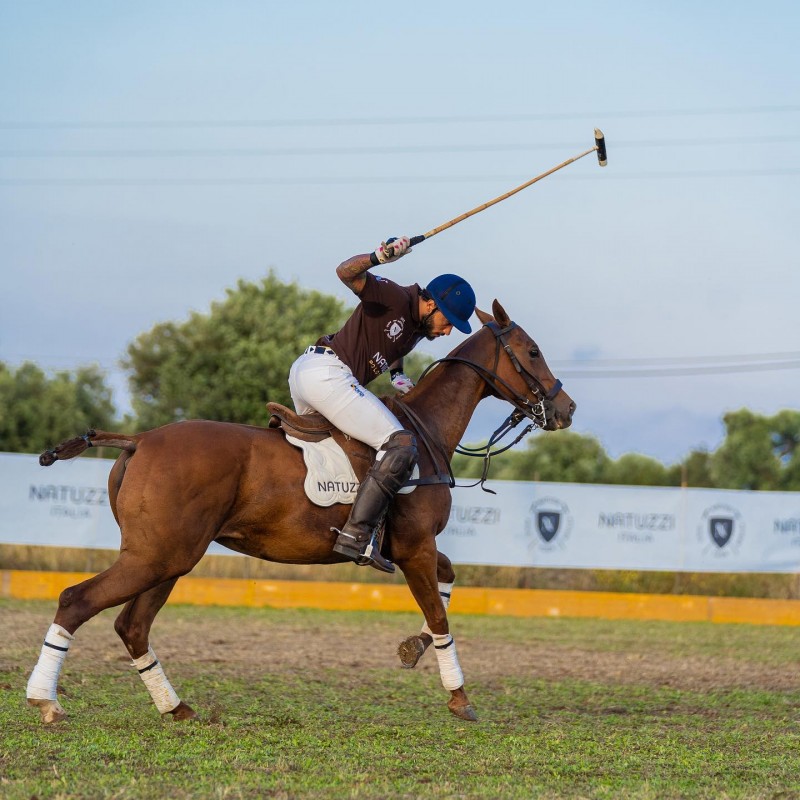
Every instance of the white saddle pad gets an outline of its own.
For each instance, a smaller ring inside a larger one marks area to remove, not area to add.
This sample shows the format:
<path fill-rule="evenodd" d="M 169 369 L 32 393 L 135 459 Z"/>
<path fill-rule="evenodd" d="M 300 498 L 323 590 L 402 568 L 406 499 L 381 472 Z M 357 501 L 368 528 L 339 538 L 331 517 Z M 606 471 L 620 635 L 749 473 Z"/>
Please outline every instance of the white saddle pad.
<path fill-rule="evenodd" d="M 307 496 L 314 504 L 325 507 L 338 503 L 349 504 L 353 503 L 360 484 L 347 456 L 340 446 L 330 437 L 319 442 L 308 442 L 286 435 L 286 440 L 302 450 L 307 470 L 304 486 Z M 406 494 L 414 490 L 415 486 L 402 487 L 399 493 Z M 412 477 L 420 476 L 416 465 Z"/>

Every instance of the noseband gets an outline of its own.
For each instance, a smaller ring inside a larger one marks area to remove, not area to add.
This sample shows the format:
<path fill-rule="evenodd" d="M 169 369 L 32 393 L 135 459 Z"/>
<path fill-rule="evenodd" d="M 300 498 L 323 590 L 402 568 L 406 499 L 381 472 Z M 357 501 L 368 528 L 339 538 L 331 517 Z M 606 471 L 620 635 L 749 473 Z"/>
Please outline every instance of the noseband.
<path fill-rule="evenodd" d="M 515 409 L 493 433 L 484 447 L 471 448 L 458 445 L 455 452 L 467 456 L 484 458 L 484 467 L 481 479 L 465 486 L 480 485 L 484 491 L 494 494 L 493 490 L 485 487 L 492 457 L 508 450 L 534 429 L 544 427 L 547 422 L 547 411 L 562 388 L 561 380 L 557 380 L 548 392 L 538 379 L 522 366 L 506 339 L 507 335 L 517 326 L 513 321 L 502 329 L 494 320 L 483 325 L 493 333 L 496 342 L 494 363 L 491 370 L 465 358 L 450 356 L 432 362 L 423 372 L 418 382 L 438 363 L 448 362 L 465 364 L 478 374 L 500 397 L 511 404 Z M 535 399 L 518 394 L 510 384 L 497 374 L 501 347 L 505 351 L 514 367 Z M 525 418 L 532 420 L 513 441 L 500 449 L 492 450 L 493 446 L 502 439 Z M 456 486 L 449 464 L 449 460 L 445 457 L 450 477 L 450 487 Z"/>

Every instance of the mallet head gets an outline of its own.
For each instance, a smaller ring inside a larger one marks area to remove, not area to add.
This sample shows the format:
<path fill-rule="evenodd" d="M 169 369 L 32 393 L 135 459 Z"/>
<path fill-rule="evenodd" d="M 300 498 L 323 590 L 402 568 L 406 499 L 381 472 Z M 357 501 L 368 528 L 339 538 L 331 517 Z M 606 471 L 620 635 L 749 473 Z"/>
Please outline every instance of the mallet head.
<path fill-rule="evenodd" d="M 607 157 L 606 146 L 603 132 L 599 128 L 594 129 L 597 153 L 599 165 L 603 167 L 607 165 Z"/>

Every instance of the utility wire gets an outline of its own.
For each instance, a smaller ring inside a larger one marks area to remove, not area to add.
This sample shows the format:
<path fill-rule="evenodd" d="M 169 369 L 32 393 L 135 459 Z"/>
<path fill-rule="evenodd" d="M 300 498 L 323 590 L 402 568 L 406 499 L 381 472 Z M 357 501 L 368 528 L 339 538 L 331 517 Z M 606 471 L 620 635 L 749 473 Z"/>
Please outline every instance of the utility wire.
<path fill-rule="evenodd" d="M 142 187 L 153 186 L 168 187 L 233 186 L 307 186 L 427 184 L 456 184 L 509 182 L 518 181 L 524 176 L 439 176 L 421 175 L 417 176 L 379 176 L 284 178 L 279 177 L 231 178 L 10 178 L 0 179 L 0 187 Z M 662 172 L 639 172 L 626 174 L 606 173 L 602 175 L 602 181 L 700 179 L 771 177 L 792 177 L 800 175 L 800 168 L 775 168 L 777 169 L 709 170 Z M 573 181 L 596 180 L 600 177 L 595 173 L 591 176 L 560 175 L 560 180 Z"/>
<path fill-rule="evenodd" d="M 734 365 L 707 366 L 666 368 L 619 370 L 609 369 L 587 370 L 573 369 L 556 370 L 561 377 L 572 379 L 649 378 L 656 377 L 701 376 L 728 374 L 735 374 L 800 369 L 800 360 L 760 364 L 756 363 Z"/>
<path fill-rule="evenodd" d="M 766 362 L 796 360 L 800 360 L 800 351 L 761 353 L 749 354 L 737 354 L 710 356 L 676 356 L 654 357 L 626 358 L 563 360 L 558 363 L 563 367 L 574 365 L 580 367 L 626 367 L 662 365 L 715 364 L 730 362 L 741 365 L 745 365 L 754 362 Z"/>
<path fill-rule="evenodd" d="M 552 362 L 552 369 L 559 377 L 573 379 L 644 378 L 663 377 L 698 376 L 791 370 L 800 369 L 800 352 L 793 351 L 784 353 L 767 353 L 747 355 L 679 357 L 620 359 L 611 359 L 583 362 L 583 368 L 566 367 L 574 361 Z M 72 369 L 95 365 L 109 372 L 124 372 L 116 362 L 109 361 L 107 357 L 96 359 L 89 358 L 80 362 L 71 356 L 22 354 L 16 356 L 15 361 L 29 361 L 55 369 Z M 675 367 L 664 366 L 651 366 L 657 364 L 679 364 Z M 609 368 L 609 365 L 628 367 L 623 369 Z"/>
<path fill-rule="evenodd" d="M 285 118 L 238 120 L 131 120 L 126 121 L 80 120 L 10 120 L 0 121 L 0 130 L 73 129 L 95 129 L 122 130 L 145 129 L 231 128 L 308 127 L 340 127 L 355 126 L 441 124 L 462 124 L 475 123 L 549 121 L 579 119 L 603 120 L 610 118 L 654 118 L 692 116 L 718 116 L 798 113 L 800 105 L 765 105 L 738 107 L 667 109 L 518 114 L 455 115 L 423 116 L 327 118 Z"/>
<path fill-rule="evenodd" d="M 0 158 L 7 159 L 51 158 L 58 159 L 67 158 L 84 159 L 107 158 L 231 158 L 350 155 L 356 156 L 410 154 L 436 154 L 492 152 L 524 152 L 542 150 L 563 150 L 580 148 L 584 143 L 549 142 L 545 143 L 519 143 L 497 144 L 392 146 L 377 147 L 359 146 L 333 147 L 215 148 L 90 149 L 72 149 L 50 150 L 46 149 L 0 150 Z M 663 139 L 614 141 L 614 149 L 645 147 L 683 147 L 790 143 L 800 141 L 800 134 L 742 137 L 721 137 L 682 139 Z"/>

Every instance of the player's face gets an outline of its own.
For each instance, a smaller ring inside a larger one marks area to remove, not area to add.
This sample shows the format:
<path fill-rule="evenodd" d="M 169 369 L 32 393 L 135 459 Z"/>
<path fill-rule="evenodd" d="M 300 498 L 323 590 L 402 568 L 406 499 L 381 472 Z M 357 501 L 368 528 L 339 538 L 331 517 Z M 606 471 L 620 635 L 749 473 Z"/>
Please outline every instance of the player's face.
<path fill-rule="evenodd" d="M 442 313 L 438 308 L 425 319 L 425 334 L 427 339 L 432 340 L 441 336 L 449 336 L 453 329 L 453 326 Z"/>

